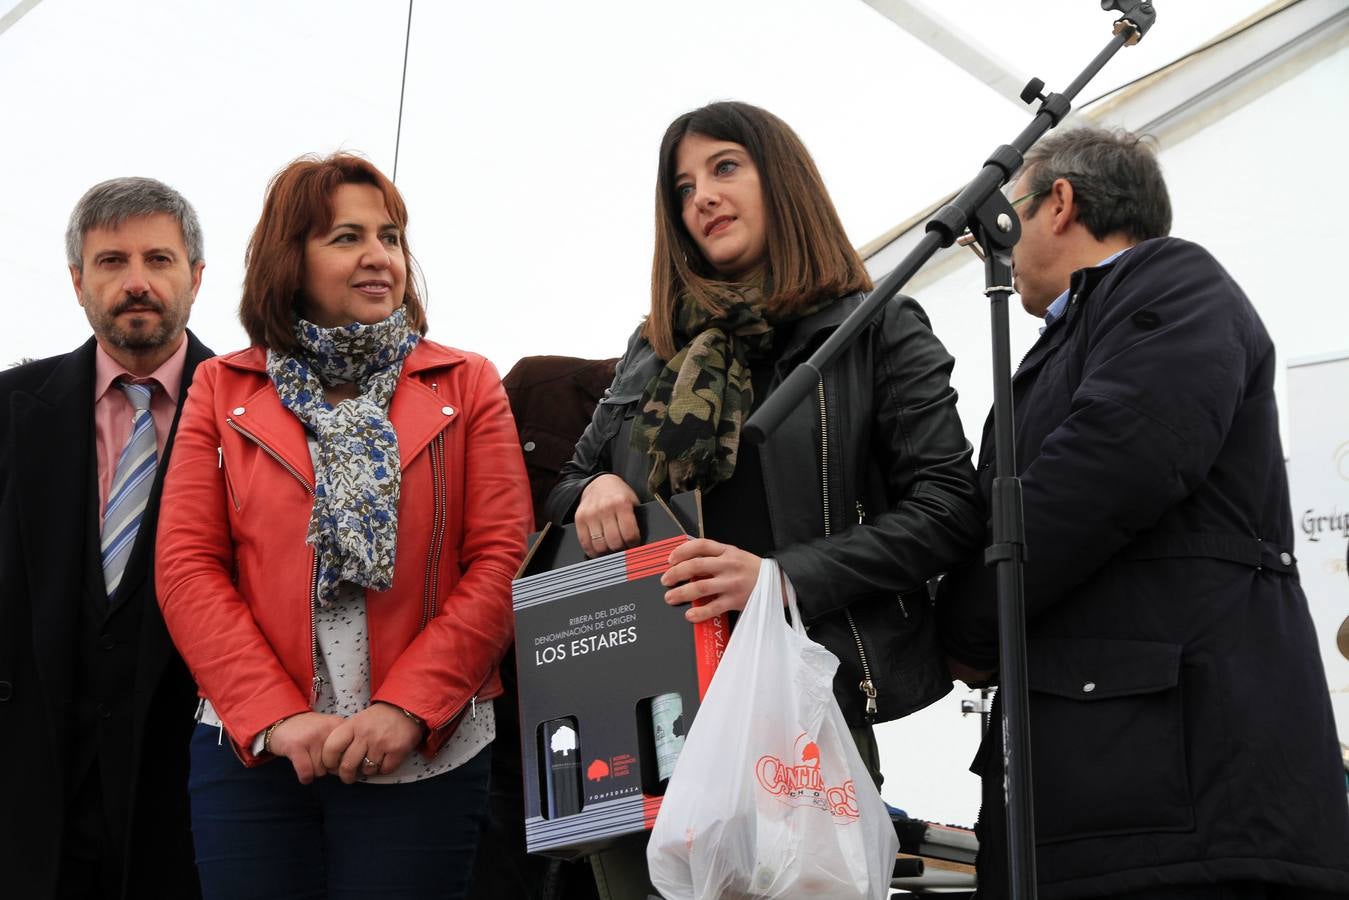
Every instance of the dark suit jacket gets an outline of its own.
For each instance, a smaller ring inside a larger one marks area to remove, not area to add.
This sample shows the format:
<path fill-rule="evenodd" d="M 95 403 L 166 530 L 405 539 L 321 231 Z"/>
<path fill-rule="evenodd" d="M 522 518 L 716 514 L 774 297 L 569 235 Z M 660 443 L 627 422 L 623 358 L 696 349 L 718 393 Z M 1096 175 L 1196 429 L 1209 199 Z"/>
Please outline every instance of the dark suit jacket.
<path fill-rule="evenodd" d="M 561 467 L 572 457 L 576 442 L 589 422 L 594 409 L 613 379 L 617 359 L 589 360 L 560 356 L 522 357 L 503 379 L 520 436 L 530 481 L 536 529 L 542 529 L 547 520 L 543 510 L 545 498 L 557 482 Z"/>
<path fill-rule="evenodd" d="M 0 877 L 7 897 L 51 897 L 58 880 L 62 836 L 74 778 L 95 745 L 105 794 L 112 799 L 111 831 L 124 836 L 125 898 L 192 898 L 199 894 L 192 854 L 186 787 L 188 742 L 193 725 L 195 689 L 167 634 L 154 596 L 152 570 L 160 485 L 174 436 L 171 432 L 113 613 L 137 623 L 125 642 L 106 650 L 135 653 L 133 690 L 113 703 L 129 719 L 116 734 L 130 736 L 129 743 L 99 740 L 77 727 L 77 710 L 90 701 L 79 686 L 90 670 L 80 655 L 110 639 L 89 626 L 102 584 L 97 525 L 98 507 L 92 402 L 96 344 L 93 338 L 73 352 L 0 372 L 0 744 L 12 758 L 0 770 Z M 197 364 L 213 354 L 190 333 L 178 410 Z"/>
<path fill-rule="evenodd" d="M 1276 363 L 1273 344 L 1245 294 L 1206 250 L 1185 240 L 1163 238 L 1142 242 L 1116 261 L 1074 274 L 1069 306 L 1026 355 L 1013 380 L 1017 462 L 1022 480 L 1026 540 L 1025 592 L 1031 752 L 1040 898 L 1058 900 L 1229 881 L 1254 881 L 1349 893 L 1349 823 L 1324 670 L 1293 556 L 1293 529 L 1273 388 Z M 980 560 L 945 579 L 939 601 L 948 648 L 957 659 L 988 669 L 997 661 L 994 575 Z M 980 824 L 979 896 L 988 900 L 1005 896 L 1000 721 L 996 715 L 976 763 L 985 785 Z M 987 429 L 981 449 L 981 487 L 991 495 L 993 440 Z"/>
<path fill-rule="evenodd" d="M 505 694 L 496 700 L 497 732 L 493 747 L 489 816 L 478 844 L 469 900 L 495 900 L 502 897 L 535 900 L 544 897 L 569 900 L 593 900 L 597 895 L 588 862 L 564 863 L 525 853 L 520 738 L 518 719 L 518 687 L 513 646 L 502 661 L 501 672 Z M 542 504 L 613 377 L 616 359 L 588 360 L 562 356 L 522 357 L 503 379 L 517 427 L 529 475 L 536 528 L 541 529 L 546 521 Z"/>

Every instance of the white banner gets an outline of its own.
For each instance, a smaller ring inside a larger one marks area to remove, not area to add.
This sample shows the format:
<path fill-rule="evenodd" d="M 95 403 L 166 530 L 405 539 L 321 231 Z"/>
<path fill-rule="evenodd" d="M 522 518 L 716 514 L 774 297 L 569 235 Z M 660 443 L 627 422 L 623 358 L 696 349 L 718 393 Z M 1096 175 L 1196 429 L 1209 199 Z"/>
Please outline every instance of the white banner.
<path fill-rule="evenodd" d="M 1349 614 L 1349 574 L 1346 570 L 1346 545 L 1349 540 L 1349 353 L 1295 361 L 1288 366 L 1287 391 L 1289 406 L 1290 459 L 1288 469 L 1300 575 L 1316 627 L 1341 741 L 1349 742 L 1349 661 L 1337 650 L 1336 633 Z"/>

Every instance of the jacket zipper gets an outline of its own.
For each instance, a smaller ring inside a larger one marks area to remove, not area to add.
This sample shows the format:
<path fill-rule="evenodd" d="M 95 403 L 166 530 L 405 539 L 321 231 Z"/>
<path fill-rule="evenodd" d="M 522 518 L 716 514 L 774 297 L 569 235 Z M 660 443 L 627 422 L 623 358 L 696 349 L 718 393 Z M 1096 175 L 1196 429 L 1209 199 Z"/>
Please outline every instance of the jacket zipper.
<path fill-rule="evenodd" d="M 466 715 L 476 721 L 476 701 L 479 694 L 475 692 L 466 704 L 453 714 L 438 728 L 432 728 L 428 721 L 427 728 L 432 732 L 439 732 L 451 728 L 457 729 Z"/>
<path fill-rule="evenodd" d="M 865 517 L 866 513 L 865 508 L 862 502 L 859 499 L 855 504 L 857 515 L 857 524 L 860 526 L 865 524 Z M 902 614 L 907 621 L 909 616 L 902 592 L 897 593 L 896 598 Z"/>
<path fill-rule="evenodd" d="M 433 484 L 433 530 L 424 582 L 423 612 L 419 632 L 425 629 L 436 610 L 436 599 L 439 589 L 439 562 L 444 535 L 445 521 L 447 517 L 447 499 L 445 493 L 444 452 L 444 431 L 441 430 L 429 447 Z M 448 720 L 444 727 L 462 719 L 466 710 L 475 721 L 477 693 L 470 697 L 468 704 Z M 431 388 L 434 392 L 438 385 L 432 382 Z"/>
<path fill-rule="evenodd" d="M 434 726 L 428 719 L 425 723 L 429 733 L 437 733 L 451 728 L 456 729 L 466 715 L 475 721 L 477 717 L 476 702 L 481 691 L 487 685 L 485 680 L 464 705 L 452 714 L 438 727 Z"/>
<path fill-rule="evenodd" d="M 310 704 L 312 709 L 318 702 L 324 680 L 320 670 L 320 656 L 317 642 L 316 611 L 318 603 L 317 588 L 317 583 L 319 572 L 319 563 L 316 550 L 311 550 L 312 562 L 310 588 L 310 630 L 311 670 L 312 674 Z"/>
<path fill-rule="evenodd" d="M 436 436 L 430 446 L 430 459 L 433 483 L 433 530 L 428 555 L 427 569 L 425 574 L 422 616 L 418 631 L 424 630 L 435 613 L 439 584 L 439 567 L 446 515 L 445 478 L 442 469 L 444 458 L 444 431 Z"/>
<path fill-rule="evenodd" d="M 320 657 L 317 642 L 316 618 L 318 569 L 319 565 L 316 551 L 311 550 L 312 563 L 311 570 L 309 615 L 310 619 L 311 681 L 310 708 L 317 703 L 324 680 L 320 672 Z M 252 442 L 294 477 L 312 497 L 316 494 L 314 489 L 299 472 L 256 436 L 238 424 L 231 418 L 227 418 L 226 423 L 234 430 Z M 220 457 L 223 465 L 223 449 Z"/>
<path fill-rule="evenodd" d="M 231 418 L 227 418 L 226 423 L 234 430 L 242 435 L 255 444 L 293 476 L 305 489 L 311 496 L 315 495 L 315 490 L 296 469 L 283 459 L 273 450 L 253 434 L 238 424 Z"/>
<path fill-rule="evenodd" d="M 831 523 L 828 468 L 828 430 L 827 407 L 824 381 L 822 377 L 818 383 L 818 396 L 821 426 L 821 479 L 825 538 L 831 537 Z M 865 698 L 865 715 L 868 721 L 873 720 L 878 711 L 877 692 L 872 679 L 869 664 L 860 634 L 850 610 L 844 608 L 843 613 L 854 638 L 864 677 L 857 687 Z M 859 501 L 857 507 L 860 522 L 865 510 Z"/>
<path fill-rule="evenodd" d="M 224 465 L 223 454 L 223 445 L 218 445 L 218 467 L 221 471 L 224 482 L 232 504 L 236 512 L 240 511 L 240 506 L 230 478 L 229 472 Z"/>
<path fill-rule="evenodd" d="M 821 474 L 824 532 L 826 537 L 831 536 L 831 522 L 828 467 L 828 441 L 826 396 L 823 376 L 817 383 L 821 428 Z"/>
<path fill-rule="evenodd" d="M 1019 371 L 1031 354 L 1038 342 L 1038 338 L 1037 341 L 1032 343 L 1031 347 L 1027 349 L 1018 363 L 1012 370 L 1013 376 Z M 1072 310 L 1078 300 L 1079 292 L 1074 291 L 1070 295 L 1068 304 L 1061 318 L 1065 320 L 1065 328 L 1067 318 L 1070 310 Z"/>

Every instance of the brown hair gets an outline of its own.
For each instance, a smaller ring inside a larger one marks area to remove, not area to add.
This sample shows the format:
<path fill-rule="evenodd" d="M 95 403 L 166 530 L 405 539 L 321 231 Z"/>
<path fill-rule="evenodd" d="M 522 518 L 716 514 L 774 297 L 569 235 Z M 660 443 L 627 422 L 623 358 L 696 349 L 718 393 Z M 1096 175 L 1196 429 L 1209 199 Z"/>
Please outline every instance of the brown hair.
<path fill-rule="evenodd" d="M 288 355 L 300 350 L 293 327 L 300 313 L 306 243 L 311 236 L 329 229 L 333 221 L 332 195 L 343 184 L 370 184 L 382 192 L 387 210 L 399 229 L 408 274 L 404 296 L 408 325 L 425 335 L 426 317 L 419 290 L 416 264 L 406 242 L 407 208 L 397 188 L 369 160 L 341 151 L 326 157 L 307 155 L 294 160 L 271 179 L 261 215 L 249 241 L 245 257 L 246 268 L 239 317 L 251 343 Z"/>
<path fill-rule="evenodd" d="M 705 310 L 716 313 L 721 307 L 709 285 L 721 280 L 686 231 L 681 215 L 682 205 L 675 186 L 676 156 L 682 138 L 690 134 L 743 145 L 758 170 L 766 212 L 767 306 L 777 313 L 790 313 L 824 296 L 836 297 L 873 287 L 859 254 L 849 242 L 817 168 L 800 139 L 785 122 L 763 109 L 742 102 L 716 102 L 682 115 L 669 124 L 661 143 L 656 194 L 656 233 L 652 279 L 652 305 L 642 333 L 661 358 L 668 359 L 677 352 L 673 330 L 674 314 L 679 294 L 686 293 Z"/>

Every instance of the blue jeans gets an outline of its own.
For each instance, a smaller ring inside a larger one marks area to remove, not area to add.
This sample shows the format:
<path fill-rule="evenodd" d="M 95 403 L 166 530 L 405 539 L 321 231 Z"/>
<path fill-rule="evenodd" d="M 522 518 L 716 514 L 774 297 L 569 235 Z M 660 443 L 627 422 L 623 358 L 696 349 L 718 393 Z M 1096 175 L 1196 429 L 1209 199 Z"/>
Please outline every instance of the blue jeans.
<path fill-rule="evenodd" d="M 299 783 L 288 760 L 278 759 L 249 770 L 237 758 L 227 740 L 221 746 L 217 727 L 199 725 L 192 738 L 189 790 L 196 857 L 205 900 L 331 900 L 463 898 L 467 893 L 476 845 L 488 795 L 490 745 L 465 764 L 442 775 L 404 784 L 343 784 L 334 776 L 325 776 L 306 786 Z"/>

